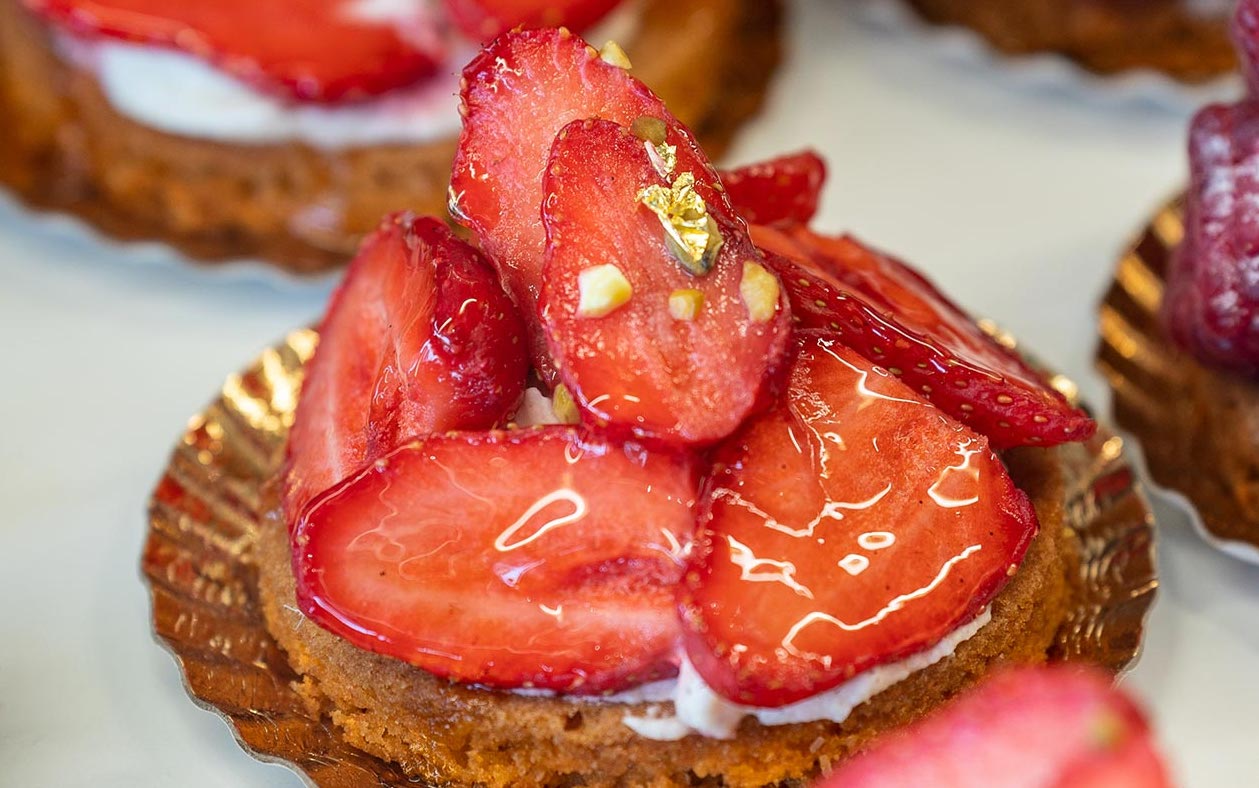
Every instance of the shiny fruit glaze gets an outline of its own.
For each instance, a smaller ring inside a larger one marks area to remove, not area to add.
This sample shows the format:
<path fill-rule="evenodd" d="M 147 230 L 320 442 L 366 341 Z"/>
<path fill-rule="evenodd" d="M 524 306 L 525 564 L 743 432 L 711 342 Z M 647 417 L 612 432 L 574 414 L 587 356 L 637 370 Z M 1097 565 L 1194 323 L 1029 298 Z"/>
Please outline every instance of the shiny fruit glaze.
<path fill-rule="evenodd" d="M 949 418 L 890 375 L 823 333 L 805 332 L 783 405 L 749 422 L 742 431 L 717 449 L 701 507 L 696 547 L 684 581 L 682 610 L 688 656 L 707 683 L 719 694 L 738 703 L 775 708 L 832 688 L 859 672 L 925 649 L 982 611 L 1017 568 L 1038 526 L 1034 510 L 982 437 Z"/>

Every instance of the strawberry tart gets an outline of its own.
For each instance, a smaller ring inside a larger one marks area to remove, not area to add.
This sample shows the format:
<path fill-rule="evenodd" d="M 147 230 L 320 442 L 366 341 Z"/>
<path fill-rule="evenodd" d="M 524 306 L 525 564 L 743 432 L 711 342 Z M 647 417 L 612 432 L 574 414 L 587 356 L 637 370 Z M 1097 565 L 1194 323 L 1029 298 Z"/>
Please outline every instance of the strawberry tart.
<path fill-rule="evenodd" d="M 1234 33 L 1243 70 L 1249 83 L 1248 95 L 1238 103 L 1206 106 L 1192 119 L 1189 135 L 1190 185 L 1182 203 L 1156 223 L 1155 231 L 1121 262 L 1119 276 L 1103 310 L 1103 347 L 1099 360 L 1114 389 L 1117 422 L 1140 438 L 1153 476 L 1161 485 L 1184 493 L 1196 507 L 1207 530 L 1218 539 L 1254 546 L 1243 554 L 1259 557 L 1259 320 L 1259 295 L 1255 251 L 1259 243 L 1259 44 L 1259 2 L 1244 0 L 1238 4 Z"/>
<path fill-rule="evenodd" d="M 686 125 L 628 72 L 619 47 L 596 50 L 566 30 L 538 29 L 499 36 L 467 66 L 461 94 L 463 127 L 450 181 L 450 211 L 474 236 L 475 246 L 434 219 L 395 213 L 366 240 L 322 318 L 255 557 L 266 627 L 288 656 L 303 700 L 356 746 L 432 783 L 471 785 L 761 785 L 814 777 L 884 732 L 913 721 L 1003 663 L 1042 663 L 1069 608 L 1077 546 L 1063 519 L 1063 488 L 1054 446 L 1090 437 L 1096 425 L 908 266 L 849 238 L 810 230 L 825 167 L 809 152 L 718 174 Z"/>
<path fill-rule="evenodd" d="M 938 23 L 964 25 L 973 28 L 1001 50 L 1011 54 L 1054 52 L 1070 57 L 1092 71 L 1108 74 L 1137 69 L 1155 69 L 1184 82 L 1202 82 L 1230 72 L 1236 63 L 1227 36 L 1227 19 L 1235 0 L 908 0 L 925 18 Z"/>
<path fill-rule="evenodd" d="M 560 3 L 480 0 L 279 0 L 185 3 L 169 0 L 0 0 L 0 113 L 6 118 L 6 143 L 0 151 L 0 182 L 35 207 L 76 213 L 114 237 L 161 239 L 202 260 L 260 256 L 295 272 L 313 272 L 344 264 L 385 212 L 404 208 L 428 214 L 443 211 L 450 163 L 458 133 L 458 67 L 485 41 L 515 24 L 567 24 L 599 41 L 614 36 L 640 56 L 635 73 L 668 101 L 707 145 L 719 150 L 757 106 L 778 57 L 778 3 L 758 0 L 697 0 L 682 5 L 658 0 L 569 0 Z"/>

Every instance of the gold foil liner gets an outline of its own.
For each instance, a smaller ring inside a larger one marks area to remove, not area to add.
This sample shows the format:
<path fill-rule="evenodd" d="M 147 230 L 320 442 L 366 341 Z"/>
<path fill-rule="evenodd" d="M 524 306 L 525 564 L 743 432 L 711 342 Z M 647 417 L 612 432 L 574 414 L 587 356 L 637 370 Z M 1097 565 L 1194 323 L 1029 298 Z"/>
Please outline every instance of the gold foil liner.
<path fill-rule="evenodd" d="M 415 786 L 400 770 L 345 743 L 336 727 L 307 710 L 290 686 L 297 677 L 265 627 L 257 596 L 257 578 L 251 552 L 260 524 L 263 486 L 277 474 L 303 373 L 318 338 L 312 330 L 292 332 L 280 345 L 267 350 L 242 373 L 229 377 L 215 402 L 191 419 L 152 497 L 142 567 L 152 594 L 154 633 L 178 660 L 192 700 L 229 721 L 241 746 L 260 759 L 287 764 L 320 786 Z M 1117 672 L 1129 665 L 1139 652 L 1145 616 L 1157 588 L 1151 515 L 1127 461 L 1123 440 L 1103 431 L 1089 443 L 1061 448 L 1066 480 L 1068 525 L 1078 534 L 1082 552 L 1076 605 L 1058 636 L 1054 654 L 1061 659 L 1095 662 Z M 1054 378 L 1061 390 L 1074 391 L 1068 380 Z"/>
<path fill-rule="evenodd" d="M 1116 424 L 1139 439 L 1146 460 L 1158 493 L 1186 513 L 1194 529 L 1213 546 L 1244 561 L 1259 564 L 1259 539 L 1239 540 L 1239 534 L 1245 534 L 1246 513 L 1230 502 L 1228 493 L 1202 475 L 1212 473 L 1201 458 L 1202 437 L 1194 390 L 1199 378 L 1221 374 L 1204 370 L 1197 362 L 1171 344 L 1162 331 L 1160 313 L 1167 270 L 1184 233 L 1182 200 L 1175 199 L 1162 206 L 1118 261 L 1113 281 L 1099 309 L 1100 342 L 1096 359 L 1098 369 L 1106 376 L 1113 392 L 1112 405 Z"/>

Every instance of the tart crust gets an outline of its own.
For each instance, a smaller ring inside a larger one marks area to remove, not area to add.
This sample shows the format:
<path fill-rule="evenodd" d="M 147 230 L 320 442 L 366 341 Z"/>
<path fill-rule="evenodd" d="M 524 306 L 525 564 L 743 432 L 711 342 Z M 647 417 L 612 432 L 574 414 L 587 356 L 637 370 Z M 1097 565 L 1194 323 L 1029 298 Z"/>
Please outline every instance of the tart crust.
<path fill-rule="evenodd" d="M 933 22 L 965 25 L 979 32 L 1001 51 L 1015 55 L 1048 50 L 1066 55 L 1092 71 L 1108 74 L 1134 69 L 1156 69 L 1184 82 L 1202 82 L 1231 71 L 1236 61 L 1228 34 L 1228 14 L 1194 14 L 1183 0 L 908 0 L 925 17 Z"/>
<path fill-rule="evenodd" d="M 407 773 L 434 784 L 567 786 L 690 785 L 758 786 L 814 778 L 885 730 L 912 722 L 968 687 L 999 664 L 1043 662 L 1070 606 L 1078 546 L 1063 517 L 1063 482 L 1054 450 L 1024 449 L 1007 453 L 1005 459 L 1015 479 L 1034 501 L 1042 525 L 1020 569 L 992 604 L 992 620 L 948 658 L 913 675 L 856 708 L 844 723 L 820 722 L 767 727 L 745 718 L 734 741 L 721 741 L 693 735 L 672 743 L 642 738 L 621 723 L 623 715 L 647 708 L 513 695 L 451 684 L 399 661 L 360 650 L 309 621 L 297 610 L 287 533 L 273 500 L 256 549 L 261 607 L 269 629 L 300 678 L 294 687 L 313 711 L 323 714 L 342 730 L 346 739 L 362 750 L 400 764 Z"/>
<path fill-rule="evenodd" d="M 327 152 L 300 144 L 227 144 L 164 133 L 133 121 L 113 110 L 92 73 L 68 64 L 57 54 L 51 32 L 16 0 L 0 0 L 0 115 L 5 118 L 6 144 L 0 147 L 0 181 L 36 208 L 72 212 L 119 239 L 158 238 L 203 261 L 259 256 L 297 273 L 314 273 L 346 263 L 362 237 L 389 211 L 409 209 L 421 214 L 443 215 L 455 137 L 416 145 L 378 145 Z M 780 6 L 778 0 L 644 0 L 638 35 L 624 45 L 636 62 L 633 73 L 657 92 L 715 156 L 722 151 L 739 125 L 757 111 L 779 55 Z"/>

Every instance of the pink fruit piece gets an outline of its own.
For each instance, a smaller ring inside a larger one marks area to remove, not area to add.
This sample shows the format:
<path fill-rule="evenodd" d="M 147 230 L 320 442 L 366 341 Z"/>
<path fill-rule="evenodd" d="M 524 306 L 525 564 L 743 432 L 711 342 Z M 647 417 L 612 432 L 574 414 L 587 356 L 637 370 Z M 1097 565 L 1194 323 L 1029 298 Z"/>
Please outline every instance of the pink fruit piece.
<path fill-rule="evenodd" d="M 1259 375 L 1259 209 L 1259 103 L 1247 102 L 1234 105 L 1214 105 L 1201 110 L 1192 121 L 1189 142 L 1191 182 L 1186 198 L 1185 235 L 1169 269 L 1164 300 L 1164 315 L 1169 332 L 1176 342 L 1206 363 L 1246 375 Z"/>
<path fill-rule="evenodd" d="M 686 573 L 681 600 L 687 654 L 698 672 L 717 693 L 738 704 L 778 707 L 832 688 L 862 671 L 927 649 L 980 613 L 1017 569 L 1037 528 L 1036 512 L 983 438 L 946 416 L 896 379 L 823 332 L 799 331 L 801 346 L 782 406 L 755 418 L 713 452 L 713 471 L 702 496 L 696 545 Z"/>
<path fill-rule="evenodd" d="M 555 140 L 544 182 L 543 220 L 547 231 L 546 265 L 539 308 L 553 357 L 586 422 L 612 432 L 671 445 L 701 446 L 723 439 L 766 400 L 783 362 L 790 332 L 789 309 L 780 283 L 768 269 L 720 189 L 717 174 L 679 126 L 656 119 L 658 139 L 605 120 L 574 121 Z"/>
<path fill-rule="evenodd" d="M 1097 670 L 1065 665 L 1048 668 L 1022 668 L 1003 671 L 918 724 L 876 741 L 870 748 L 841 766 L 816 788 L 916 788 L 927 785 L 946 788 L 1171 788 L 1172 784 L 1141 711 L 1125 695 L 1110 686 L 1111 677 Z"/>
<path fill-rule="evenodd" d="M 307 370 L 286 450 L 283 509 L 291 529 L 307 502 L 367 463 L 412 438 L 453 429 L 485 429 L 505 422 L 523 395 L 527 366 L 520 319 L 490 266 L 478 251 L 452 235 L 446 226 L 434 219 L 399 214 L 389 217 L 365 241 L 335 294 L 319 327 L 320 342 Z"/>
<path fill-rule="evenodd" d="M 1043 380 L 1017 354 L 997 343 L 924 277 L 902 262 L 873 250 L 850 237 L 830 238 L 800 226 L 770 228 L 752 227 L 752 236 L 790 291 L 796 324 L 804 328 L 821 328 L 838 332 L 844 343 L 895 374 L 946 413 L 988 437 L 997 449 L 1026 445 L 1047 446 L 1088 439 L 1097 428 L 1094 421 Z"/>
<path fill-rule="evenodd" d="M 444 6 L 449 16 L 464 34 L 477 41 L 489 41 L 515 27 L 565 27 L 579 32 L 598 21 L 620 4 L 621 0 L 444 0 Z"/>
<path fill-rule="evenodd" d="M 554 371 L 537 314 L 537 300 L 541 285 L 546 236 L 541 222 L 542 180 L 555 136 L 572 120 L 601 117 L 628 126 L 643 115 L 676 124 L 660 99 L 627 71 L 602 59 L 597 51 L 566 30 L 540 29 L 508 32 L 491 43 L 464 69 L 462 95 L 463 128 L 451 175 L 450 208 L 456 219 L 476 233 L 484 250 L 497 267 L 526 320 L 533 363 L 545 382 L 554 381 Z"/>
<path fill-rule="evenodd" d="M 446 54 L 437 20 L 419 4 L 401 18 L 384 21 L 358 11 L 356 0 L 212 0 L 204 3 L 185 0 L 25 0 L 27 5 L 45 17 L 79 34 L 101 36 L 173 48 L 209 60 L 220 68 L 259 87 L 301 101 L 331 102 L 361 98 L 412 84 L 434 73 Z"/>
<path fill-rule="evenodd" d="M 820 197 L 826 178 L 825 161 L 813 151 L 807 150 L 721 172 L 721 180 L 736 211 L 747 223 L 767 225 L 780 224 L 807 224 L 816 214 Z"/>
<path fill-rule="evenodd" d="M 315 501 L 307 510 L 295 534 L 294 560 L 300 608 L 319 624 L 361 648 L 395 657 L 450 680 L 505 688 L 539 688 L 583 695 L 613 691 L 674 674 L 678 629 L 673 593 L 693 534 L 697 468 L 691 459 L 610 444 L 572 428 L 554 426 L 505 432 L 448 433 L 399 447 Z"/>

